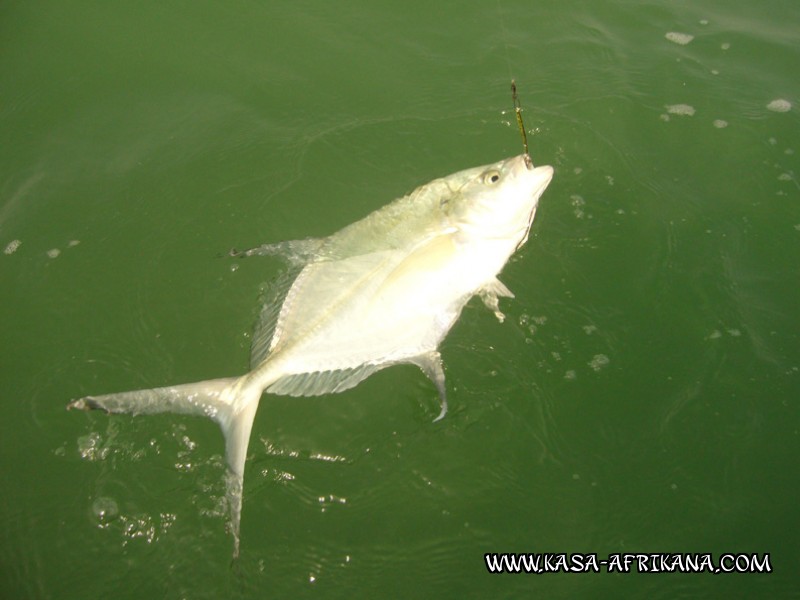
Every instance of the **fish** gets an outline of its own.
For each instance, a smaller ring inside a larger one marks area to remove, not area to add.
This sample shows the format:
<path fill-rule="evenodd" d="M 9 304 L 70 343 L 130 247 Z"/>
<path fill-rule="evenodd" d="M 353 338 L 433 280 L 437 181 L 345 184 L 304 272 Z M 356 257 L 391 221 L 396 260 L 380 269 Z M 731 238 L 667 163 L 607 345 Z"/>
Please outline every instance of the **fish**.
<path fill-rule="evenodd" d="M 438 393 L 440 409 L 435 421 L 441 420 L 447 412 L 447 393 L 440 345 L 470 299 L 477 295 L 501 323 L 504 318 L 498 300 L 515 296 L 497 277 L 511 256 L 527 241 L 541 196 L 554 175 L 552 166 L 534 166 L 527 152 L 498 162 L 468 169 L 433 180 L 327 237 L 270 243 L 243 251 L 231 250 L 232 257 L 280 256 L 287 261 L 291 277 L 276 301 L 263 303 L 251 343 L 250 371 L 241 376 L 171 386 L 83 397 L 70 402 L 66 408 L 133 414 L 173 413 L 205 416 L 219 424 L 225 440 L 227 504 L 235 557 L 239 555 L 242 497 L 246 457 L 254 418 L 263 394 L 312 396 L 344 392 L 384 368 L 400 364 L 415 364 L 431 380 Z"/>

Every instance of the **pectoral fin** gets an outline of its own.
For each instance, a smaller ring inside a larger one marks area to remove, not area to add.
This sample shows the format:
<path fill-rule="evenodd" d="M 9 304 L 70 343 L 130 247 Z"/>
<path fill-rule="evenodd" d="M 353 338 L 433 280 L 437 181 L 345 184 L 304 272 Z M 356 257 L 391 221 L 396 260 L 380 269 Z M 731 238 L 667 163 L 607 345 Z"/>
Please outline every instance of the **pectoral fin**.
<path fill-rule="evenodd" d="M 482 287 L 478 292 L 485 305 L 494 313 L 499 322 L 503 322 L 506 316 L 499 310 L 499 297 L 504 297 L 513 298 L 514 294 L 501 282 L 495 278 Z"/>

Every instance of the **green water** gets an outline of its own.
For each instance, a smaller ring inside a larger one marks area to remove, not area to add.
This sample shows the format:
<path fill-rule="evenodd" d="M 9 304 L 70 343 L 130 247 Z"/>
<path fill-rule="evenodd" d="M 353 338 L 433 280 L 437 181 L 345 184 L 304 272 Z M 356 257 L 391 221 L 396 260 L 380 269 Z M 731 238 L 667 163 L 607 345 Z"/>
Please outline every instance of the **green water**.
<path fill-rule="evenodd" d="M 0 248 L 0 384 L 1 420 L 0 598 L 585 597 L 796 597 L 800 586 L 798 451 L 800 447 L 800 117 L 800 5 L 793 1 L 493 1 L 481 3 L 233 2 L 164 3 L 6 2 L 0 10 Z M 530 240 L 501 276 L 517 299 L 502 301 L 508 319 L 502 326 L 478 303 L 470 303 L 443 346 L 452 412 L 433 425 L 438 407 L 433 387 L 415 367 L 390 368 L 342 395 L 305 399 L 266 396 L 256 419 L 246 474 L 241 560 L 230 566 L 231 540 L 225 529 L 222 439 L 214 423 L 178 416 L 128 418 L 65 412 L 67 401 L 85 395 L 243 374 L 261 286 L 282 270 L 274 259 L 234 262 L 217 256 L 232 247 L 329 234 L 431 178 L 521 153 L 510 110 L 509 78 L 519 84 L 534 162 L 555 165 L 556 176 L 543 198 Z M 772 574 L 605 574 L 488 575 L 485 552 L 770 553 Z M 685 46 L 664 37 L 671 31 L 695 36 Z"/>

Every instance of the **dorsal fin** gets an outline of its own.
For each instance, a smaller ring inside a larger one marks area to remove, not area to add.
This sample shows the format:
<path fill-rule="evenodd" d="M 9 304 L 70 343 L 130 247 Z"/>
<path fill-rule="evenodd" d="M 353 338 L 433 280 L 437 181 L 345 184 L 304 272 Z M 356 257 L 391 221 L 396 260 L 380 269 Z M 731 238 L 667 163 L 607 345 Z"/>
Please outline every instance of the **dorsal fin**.
<path fill-rule="evenodd" d="M 355 386 L 375 372 L 391 365 L 392 363 L 382 364 L 363 364 L 354 368 L 288 375 L 281 378 L 265 389 L 266 392 L 280 395 L 299 396 L 312 396 L 342 392 Z"/>
<path fill-rule="evenodd" d="M 261 293 L 261 308 L 254 327 L 251 348 L 250 368 L 254 369 L 265 360 L 270 350 L 275 328 L 285 296 L 297 275 L 307 263 L 313 260 L 325 239 L 309 238 L 301 240 L 293 240 L 267 244 L 244 251 L 231 251 L 231 255 L 240 258 L 256 256 L 276 256 L 283 259 L 288 265 L 287 270 L 281 273 L 274 279 L 266 284 Z"/>
<path fill-rule="evenodd" d="M 284 259 L 290 265 L 301 266 L 317 255 L 319 249 L 326 238 L 308 238 L 300 240 L 293 240 L 264 244 L 260 246 L 241 251 L 234 249 L 230 249 L 229 256 L 237 258 L 244 258 L 256 256 L 277 256 Z"/>
<path fill-rule="evenodd" d="M 253 370 L 266 359 L 271 349 L 271 343 L 284 299 L 293 282 L 301 268 L 297 267 L 290 267 L 265 285 L 260 295 L 261 303 L 261 308 L 253 330 L 251 346 L 250 366 Z"/>

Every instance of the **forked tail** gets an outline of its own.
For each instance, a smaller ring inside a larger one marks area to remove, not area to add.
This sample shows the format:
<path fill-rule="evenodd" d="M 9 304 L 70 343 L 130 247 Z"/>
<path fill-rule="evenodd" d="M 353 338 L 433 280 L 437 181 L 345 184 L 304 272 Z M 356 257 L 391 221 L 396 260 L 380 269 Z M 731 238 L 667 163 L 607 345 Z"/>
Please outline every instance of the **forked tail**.
<path fill-rule="evenodd" d="M 220 425 L 226 444 L 226 458 L 229 470 L 226 480 L 226 490 L 230 513 L 231 530 L 234 537 L 234 557 L 238 556 L 244 468 L 251 429 L 262 392 L 262 387 L 252 382 L 248 376 L 237 378 L 217 379 L 182 385 L 133 391 L 97 396 L 88 396 L 71 402 L 66 408 L 87 410 L 98 409 L 111 413 L 150 414 L 165 412 L 197 415 L 209 417 Z"/>

